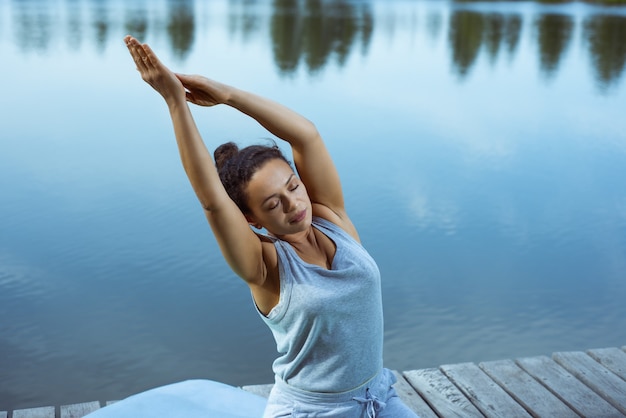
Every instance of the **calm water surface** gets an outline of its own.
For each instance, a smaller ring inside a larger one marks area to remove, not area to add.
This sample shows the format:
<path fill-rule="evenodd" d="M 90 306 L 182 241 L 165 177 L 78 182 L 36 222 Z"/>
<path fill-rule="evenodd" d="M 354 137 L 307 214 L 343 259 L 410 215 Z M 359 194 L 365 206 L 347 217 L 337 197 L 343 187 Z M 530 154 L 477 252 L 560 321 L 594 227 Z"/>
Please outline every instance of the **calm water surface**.
<path fill-rule="evenodd" d="M 138 76 L 121 40 L 128 32 L 150 42 L 166 63 L 179 72 L 200 73 L 277 99 L 315 121 L 334 155 L 343 180 L 348 208 L 365 244 L 382 269 L 386 325 L 385 360 L 387 367 L 404 370 L 456 362 L 492 360 L 626 344 L 626 82 L 626 10 L 573 3 L 551 7 L 528 2 L 486 4 L 415 1 L 304 2 L 288 1 L 16 1 L 0 0 L 0 193 L 0 409 L 122 398 L 155 386 L 192 378 L 207 378 L 237 385 L 270 382 L 275 348 L 270 334 L 256 314 L 247 288 L 226 266 L 180 165 L 165 104 Z M 266 131 L 230 108 L 193 109 L 210 149 L 229 139 L 249 144 L 267 139 Z"/>

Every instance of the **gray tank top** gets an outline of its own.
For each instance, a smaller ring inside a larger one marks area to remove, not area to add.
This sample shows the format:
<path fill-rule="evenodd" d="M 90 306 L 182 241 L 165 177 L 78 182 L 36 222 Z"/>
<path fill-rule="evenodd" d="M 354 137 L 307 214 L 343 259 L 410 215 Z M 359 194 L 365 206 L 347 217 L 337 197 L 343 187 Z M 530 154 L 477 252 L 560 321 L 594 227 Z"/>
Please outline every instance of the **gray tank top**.
<path fill-rule="evenodd" d="M 280 281 L 280 300 L 267 316 L 258 311 L 272 332 L 277 345 L 279 356 L 273 363 L 273 370 L 277 377 L 286 383 L 300 389 L 315 392 L 342 392 L 360 386 L 382 369 L 383 320 L 380 273 L 376 263 L 362 246 L 338 226 L 324 219 L 313 217 L 313 226 L 331 239 L 336 244 L 336 251 L 330 270 L 304 262 L 287 242 L 272 238 L 278 254 Z"/>

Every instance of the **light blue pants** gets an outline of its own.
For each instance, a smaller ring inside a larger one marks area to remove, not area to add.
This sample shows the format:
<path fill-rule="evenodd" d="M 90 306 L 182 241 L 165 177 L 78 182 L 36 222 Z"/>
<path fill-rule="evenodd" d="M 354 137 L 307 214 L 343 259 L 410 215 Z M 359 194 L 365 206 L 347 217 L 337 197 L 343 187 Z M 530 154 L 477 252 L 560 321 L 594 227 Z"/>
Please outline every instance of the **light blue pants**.
<path fill-rule="evenodd" d="M 380 373 L 360 387 L 347 392 L 337 393 L 320 393 L 304 391 L 293 387 L 285 383 L 277 377 L 276 382 L 270 394 L 263 418 L 314 418 L 328 418 L 332 417 L 351 418 L 417 418 L 417 415 L 413 412 L 401 401 L 392 385 L 397 381 L 392 372 L 384 368 Z"/>

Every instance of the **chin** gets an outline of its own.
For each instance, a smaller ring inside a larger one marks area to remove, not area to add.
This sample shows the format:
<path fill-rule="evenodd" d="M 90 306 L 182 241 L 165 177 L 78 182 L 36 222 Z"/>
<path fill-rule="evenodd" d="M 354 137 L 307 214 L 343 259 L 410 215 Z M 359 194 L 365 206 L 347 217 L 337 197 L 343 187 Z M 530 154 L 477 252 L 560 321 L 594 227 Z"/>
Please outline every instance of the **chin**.
<path fill-rule="evenodd" d="M 293 234 L 303 232 L 308 230 L 312 225 L 312 220 L 310 216 L 308 216 L 300 222 L 291 226 L 291 230 L 290 234 Z"/>

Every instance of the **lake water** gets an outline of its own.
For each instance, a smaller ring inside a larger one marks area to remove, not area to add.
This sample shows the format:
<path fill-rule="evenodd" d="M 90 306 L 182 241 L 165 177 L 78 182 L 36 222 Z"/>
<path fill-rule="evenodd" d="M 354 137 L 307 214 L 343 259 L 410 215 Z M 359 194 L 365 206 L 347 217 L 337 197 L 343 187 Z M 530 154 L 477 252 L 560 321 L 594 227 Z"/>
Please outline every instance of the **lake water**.
<path fill-rule="evenodd" d="M 466 3 L 419 1 L 176 1 L 0 0 L 0 202 L 0 410 L 121 398 L 155 386 L 193 378 L 206 378 L 237 385 L 271 382 L 275 345 L 254 309 L 246 285 L 229 271 L 181 168 L 166 107 L 138 75 L 121 39 L 129 32 L 149 42 L 166 63 L 178 72 L 199 73 L 282 101 L 314 121 L 325 138 L 342 177 L 349 213 L 383 274 L 386 367 L 405 370 L 459 362 L 493 360 L 626 344 L 626 8 L 575 3 L 548 6 L 532 2 Z M 264 141 L 267 132 L 230 108 L 193 109 L 209 149 L 231 139 L 244 144 Z"/>

